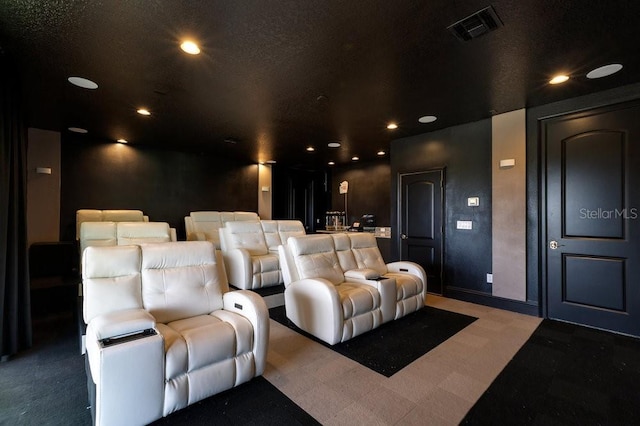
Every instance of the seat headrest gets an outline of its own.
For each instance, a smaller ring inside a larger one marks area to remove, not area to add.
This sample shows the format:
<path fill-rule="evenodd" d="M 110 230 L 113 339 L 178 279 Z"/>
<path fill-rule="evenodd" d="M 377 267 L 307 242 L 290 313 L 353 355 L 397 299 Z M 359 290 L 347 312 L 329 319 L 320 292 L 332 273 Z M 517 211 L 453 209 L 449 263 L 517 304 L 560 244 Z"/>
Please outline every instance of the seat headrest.
<path fill-rule="evenodd" d="M 300 231 L 305 232 L 305 230 L 304 226 L 301 221 L 295 220 L 279 220 L 277 222 L 279 230 L 279 231 L 283 232 L 287 232 Z"/>
<path fill-rule="evenodd" d="M 362 233 L 353 233 L 347 234 L 351 241 L 351 248 L 356 249 L 361 248 L 378 247 L 374 234 L 364 232 Z"/>
<path fill-rule="evenodd" d="M 103 221 L 126 222 L 130 221 L 139 222 L 144 222 L 144 213 L 140 210 L 103 210 L 102 215 Z"/>
<path fill-rule="evenodd" d="M 221 222 L 221 217 L 220 212 L 214 211 L 198 211 L 196 212 L 191 212 L 190 215 L 193 221 L 200 222 Z"/>
<path fill-rule="evenodd" d="M 175 242 L 144 244 L 140 245 L 142 253 L 142 269 L 161 269 L 200 265 L 216 264 L 216 259 L 214 247 L 212 243 L 208 241 L 182 241 Z"/>
<path fill-rule="evenodd" d="M 170 228 L 167 222 L 120 222 L 117 226 L 117 234 L 118 238 L 170 238 Z"/>
<path fill-rule="evenodd" d="M 261 224 L 259 221 L 234 221 L 230 222 L 227 222 L 225 226 L 231 234 L 250 233 L 258 233 L 262 234 L 263 232 Z"/>
<path fill-rule="evenodd" d="M 350 250 L 351 248 L 351 241 L 347 234 L 341 233 L 337 233 L 339 234 L 331 234 L 332 239 L 333 238 L 335 246 L 337 251 L 341 251 Z"/>
<path fill-rule="evenodd" d="M 82 271 L 83 279 L 109 278 L 139 274 L 141 262 L 141 258 L 140 247 L 133 245 L 127 246 L 119 246 L 97 247 L 91 246 L 86 248 L 83 253 Z"/>
<path fill-rule="evenodd" d="M 334 252 L 334 247 L 333 240 L 330 235 L 317 235 L 308 235 L 296 237 L 290 237 L 288 240 L 288 244 L 294 256 L 313 254 L 317 253 Z"/>

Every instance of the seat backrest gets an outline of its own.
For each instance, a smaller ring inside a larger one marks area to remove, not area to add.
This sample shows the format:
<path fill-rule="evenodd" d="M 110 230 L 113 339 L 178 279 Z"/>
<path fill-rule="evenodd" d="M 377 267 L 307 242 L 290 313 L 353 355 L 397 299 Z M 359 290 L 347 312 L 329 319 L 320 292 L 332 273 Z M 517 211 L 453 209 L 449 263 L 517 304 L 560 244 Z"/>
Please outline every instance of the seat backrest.
<path fill-rule="evenodd" d="M 385 275 L 388 271 L 387 267 L 382 257 L 374 235 L 366 232 L 360 233 L 351 233 L 347 234 L 351 242 L 351 249 L 359 269 L 367 268 L 376 270 L 380 275 Z"/>
<path fill-rule="evenodd" d="M 80 239 L 81 229 L 81 224 L 84 222 L 103 222 L 102 215 L 102 210 L 90 209 L 80 209 L 76 211 L 76 239 Z"/>
<path fill-rule="evenodd" d="M 268 248 L 260 221 L 239 221 L 226 223 L 224 227 L 220 229 L 222 250 L 226 251 L 234 249 L 246 249 L 251 256 L 258 256 L 268 254 Z"/>
<path fill-rule="evenodd" d="M 277 222 L 279 235 L 281 244 L 286 244 L 289 238 L 295 236 L 302 236 L 306 235 L 306 231 L 301 221 L 297 220 L 278 220 Z"/>
<path fill-rule="evenodd" d="M 206 315 L 223 307 L 223 294 L 229 291 L 227 279 L 223 264 L 217 255 L 213 243 L 206 241 L 184 241 L 141 245 L 142 258 L 141 267 L 142 297 L 144 308 L 152 314 L 158 322 L 165 323 L 198 315 Z"/>
<path fill-rule="evenodd" d="M 145 216 L 141 210 L 103 210 L 102 213 L 103 217 L 103 221 L 124 222 L 145 222 Z"/>
<path fill-rule="evenodd" d="M 262 220 L 260 221 L 264 234 L 266 243 L 269 251 L 277 251 L 277 247 L 282 244 L 279 232 L 278 221 L 274 220 Z"/>
<path fill-rule="evenodd" d="M 262 226 L 268 248 L 272 252 L 277 252 L 279 245 L 285 244 L 290 236 L 302 236 L 306 234 L 303 223 L 297 220 L 261 220 L 260 222 Z"/>
<path fill-rule="evenodd" d="M 207 240 L 219 243 L 219 236 L 218 229 L 222 226 L 222 222 L 220 212 L 214 211 L 200 211 L 198 212 L 191 212 L 189 216 L 185 218 L 185 228 L 187 235 L 187 239 L 197 239 L 194 237 L 189 237 L 190 234 L 200 232 L 205 234 Z"/>
<path fill-rule="evenodd" d="M 331 234 L 336 249 L 336 253 L 341 267 L 343 271 L 347 271 L 357 269 L 359 268 L 351 248 L 351 241 L 348 235 L 344 233 L 337 233 L 335 234 Z"/>
<path fill-rule="evenodd" d="M 233 214 L 233 221 L 255 221 L 260 220 L 258 214 L 254 212 L 250 212 L 236 211 L 237 212 L 232 212 Z"/>
<path fill-rule="evenodd" d="M 117 245 L 116 222 L 92 222 L 86 221 L 81 223 L 79 240 L 80 244 L 81 255 L 88 246 L 113 246 Z"/>
<path fill-rule="evenodd" d="M 141 210 L 110 210 L 88 209 L 80 209 L 76 211 L 76 239 L 80 239 L 81 224 L 84 222 L 98 222 L 105 221 L 118 222 L 149 221 L 148 216 L 145 216 Z"/>
<path fill-rule="evenodd" d="M 323 278 L 335 285 L 339 284 L 345 281 L 343 272 L 340 266 L 335 249 L 332 237 L 329 235 L 322 235 L 315 234 L 296 237 L 290 237 L 287 243 L 297 274 L 300 279 L 313 278 Z"/>
<path fill-rule="evenodd" d="M 94 317 L 116 311 L 127 309 L 142 308 L 141 277 L 140 273 L 141 253 L 139 246 L 89 246 L 84 250 L 82 259 L 83 299 L 83 316 L 85 323 L 89 323 Z"/>
<path fill-rule="evenodd" d="M 165 222 L 121 222 L 117 224 L 117 245 L 126 245 L 148 243 L 152 243 L 167 242 L 171 241 L 171 233 L 169 224 Z"/>

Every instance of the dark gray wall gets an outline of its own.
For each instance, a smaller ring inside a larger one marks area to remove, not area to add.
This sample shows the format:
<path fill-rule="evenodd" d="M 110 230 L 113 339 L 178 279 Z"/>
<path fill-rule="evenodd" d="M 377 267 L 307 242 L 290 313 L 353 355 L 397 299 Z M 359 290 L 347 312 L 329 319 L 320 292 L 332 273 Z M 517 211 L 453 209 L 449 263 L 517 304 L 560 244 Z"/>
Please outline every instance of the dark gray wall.
<path fill-rule="evenodd" d="M 391 183 L 391 171 L 389 162 L 382 162 L 359 164 L 353 164 L 349 166 L 339 167 L 332 170 L 331 185 L 331 210 L 344 211 L 345 195 L 338 192 L 339 183 L 346 180 L 349 184 L 348 193 L 348 206 L 349 224 L 360 218 L 364 214 L 375 214 L 377 226 L 391 226 L 391 221 L 390 217 L 391 203 L 389 190 Z"/>
<path fill-rule="evenodd" d="M 489 294 L 492 286 L 486 283 L 486 273 L 491 272 L 492 263 L 491 228 L 491 187 L 492 183 L 491 168 L 491 120 L 488 119 L 393 141 L 391 145 L 391 206 L 397 206 L 399 174 L 425 171 L 441 168 L 445 168 L 444 235 L 444 272 L 445 294 L 448 287 Z M 456 229 L 456 220 L 472 220 L 474 229 L 470 231 Z M 398 259 L 399 238 L 395 231 L 392 241 L 392 257 Z M 467 208 L 467 197 L 480 196 L 480 207 Z M 399 229 L 397 209 L 391 208 L 391 223 L 394 229 Z"/>
<path fill-rule="evenodd" d="M 212 155 L 141 148 L 130 145 L 107 143 L 90 143 L 86 139 L 63 135 L 62 143 L 61 204 L 60 226 L 62 240 L 73 240 L 75 236 L 75 211 L 82 208 L 111 209 L 139 209 L 150 216 L 150 220 L 167 222 L 178 231 L 178 239 L 184 239 L 184 216 L 195 210 L 230 210 L 257 211 L 258 167 L 253 164 L 240 164 L 228 159 L 223 159 Z"/>

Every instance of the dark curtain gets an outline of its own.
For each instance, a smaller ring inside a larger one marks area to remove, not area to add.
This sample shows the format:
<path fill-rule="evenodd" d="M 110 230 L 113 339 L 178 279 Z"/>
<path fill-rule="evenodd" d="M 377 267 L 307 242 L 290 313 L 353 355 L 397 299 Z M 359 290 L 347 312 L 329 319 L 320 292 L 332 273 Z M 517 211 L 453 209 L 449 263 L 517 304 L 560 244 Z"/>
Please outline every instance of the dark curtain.
<path fill-rule="evenodd" d="M 0 358 L 5 361 L 12 355 L 31 346 L 32 338 L 30 306 L 30 289 L 28 269 L 26 221 L 26 128 L 23 123 L 18 80 L 18 75 L 7 56 L 0 51 L 0 310 Z"/>

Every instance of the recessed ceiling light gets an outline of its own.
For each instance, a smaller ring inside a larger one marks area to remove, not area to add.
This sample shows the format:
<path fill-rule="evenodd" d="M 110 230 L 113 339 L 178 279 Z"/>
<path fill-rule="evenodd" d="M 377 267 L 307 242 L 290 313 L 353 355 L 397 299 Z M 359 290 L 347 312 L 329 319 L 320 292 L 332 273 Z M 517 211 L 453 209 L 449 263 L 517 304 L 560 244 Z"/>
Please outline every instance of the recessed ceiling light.
<path fill-rule="evenodd" d="M 570 77 L 566 75 L 556 75 L 558 76 L 554 76 L 550 81 L 549 79 L 549 84 L 560 84 L 565 82 L 569 80 Z"/>
<path fill-rule="evenodd" d="M 424 124 L 429 123 L 431 123 L 437 120 L 437 116 L 427 115 L 425 116 L 423 116 L 418 119 L 419 122 Z"/>
<path fill-rule="evenodd" d="M 137 110 L 137 112 L 138 114 L 146 116 L 150 116 L 151 114 L 152 113 L 148 110 L 144 108 L 141 108 Z"/>
<path fill-rule="evenodd" d="M 87 89 L 96 89 L 98 88 L 98 84 L 88 79 L 80 77 L 69 77 L 68 80 L 70 83 L 79 87 Z"/>
<path fill-rule="evenodd" d="M 620 64 L 610 64 L 595 69 L 586 74 L 586 77 L 590 79 L 602 78 L 613 74 L 621 70 L 624 67 Z"/>
<path fill-rule="evenodd" d="M 341 146 L 341 143 L 337 142 L 329 142 L 328 145 L 329 148 L 337 148 Z"/>
<path fill-rule="evenodd" d="M 359 157 L 357 156 L 353 156 L 352 159 L 354 161 L 358 161 L 359 159 Z"/>
<path fill-rule="evenodd" d="M 277 162 L 274 160 L 267 160 L 266 163 L 270 164 L 274 164 Z"/>
<path fill-rule="evenodd" d="M 125 139 L 121 138 L 116 140 L 118 141 L 116 142 L 120 143 L 125 144 L 129 142 Z"/>
<path fill-rule="evenodd" d="M 183 51 L 187 53 L 192 55 L 196 55 L 200 53 L 200 49 L 198 45 L 194 42 L 189 40 L 185 40 L 187 41 L 182 42 L 180 46 Z"/>
<path fill-rule="evenodd" d="M 333 166 L 331 165 L 335 165 L 335 162 L 331 161 L 330 162 L 329 160 L 328 165 Z"/>
<path fill-rule="evenodd" d="M 305 149 L 309 152 L 314 152 L 315 150 L 315 148 L 311 146 L 310 146 Z"/>
<path fill-rule="evenodd" d="M 69 127 L 68 130 L 72 132 L 84 134 L 88 133 L 88 130 L 83 128 L 75 127 Z"/>
<path fill-rule="evenodd" d="M 395 123 L 390 123 L 387 125 L 387 129 L 392 130 L 394 130 L 398 128 L 398 125 Z"/>
<path fill-rule="evenodd" d="M 383 150 L 381 150 L 377 152 L 377 155 L 382 156 L 383 156 L 387 153 Z"/>

